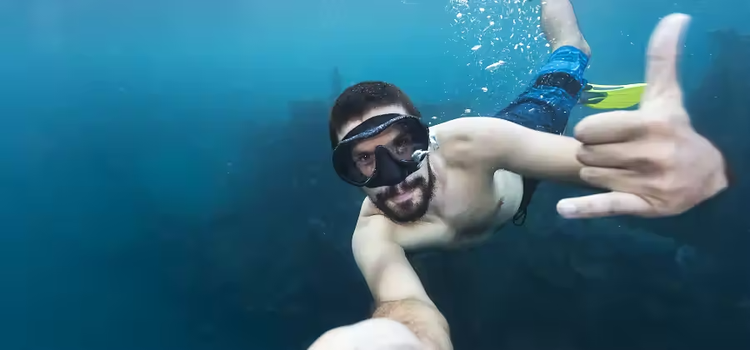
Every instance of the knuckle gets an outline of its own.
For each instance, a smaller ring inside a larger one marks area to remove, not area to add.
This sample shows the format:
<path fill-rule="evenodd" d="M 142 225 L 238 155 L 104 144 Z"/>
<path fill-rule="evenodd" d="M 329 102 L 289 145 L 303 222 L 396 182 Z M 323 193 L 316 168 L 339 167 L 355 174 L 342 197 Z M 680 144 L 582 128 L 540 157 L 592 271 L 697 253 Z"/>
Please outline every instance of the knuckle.
<path fill-rule="evenodd" d="M 700 201 L 696 199 L 696 187 L 685 181 L 683 181 L 674 176 L 660 176 L 648 183 L 647 190 L 650 194 L 650 197 L 654 198 L 656 202 L 655 208 L 657 208 L 660 216 L 675 215 L 681 214 L 691 208 Z"/>
<path fill-rule="evenodd" d="M 679 192 L 676 188 L 671 181 L 662 176 L 648 183 L 647 188 L 652 197 L 657 198 L 664 204 L 672 202 L 675 197 Z"/>
<path fill-rule="evenodd" d="M 663 176 L 669 176 L 673 169 L 677 168 L 678 156 L 678 148 L 676 144 L 668 141 L 655 144 L 650 147 L 645 147 L 638 153 L 638 156 L 634 157 L 634 162 L 639 166 L 646 170 L 655 172 Z"/>
<path fill-rule="evenodd" d="M 604 208 L 605 210 L 604 204 L 599 201 L 593 200 L 588 200 L 586 201 L 582 201 L 579 206 L 581 212 L 587 215 L 591 215 L 598 216 L 604 213 Z"/>
<path fill-rule="evenodd" d="M 613 199 L 603 208 L 604 213 L 608 216 L 613 216 L 618 214 L 619 213 L 618 209 L 622 207 L 622 203 L 620 199 Z"/>
<path fill-rule="evenodd" d="M 662 116 L 652 116 L 643 122 L 646 133 L 650 135 L 667 135 L 671 133 L 674 128 L 668 117 Z"/>
<path fill-rule="evenodd" d="M 605 211 L 608 216 L 612 216 L 629 213 L 634 213 L 639 210 L 637 210 L 629 196 L 618 195 L 610 197 L 605 206 Z"/>
<path fill-rule="evenodd" d="M 668 142 L 663 145 L 653 152 L 653 162 L 655 166 L 662 170 L 668 171 L 675 168 L 676 158 L 676 148 L 674 143 Z"/>
<path fill-rule="evenodd" d="M 585 119 L 580 122 L 574 127 L 574 134 L 576 138 L 581 139 L 581 138 L 585 139 L 588 135 L 589 129 L 588 124 L 586 119 Z"/>
<path fill-rule="evenodd" d="M 654 161 L 652 155 L 647 153 L 643 154 L 633 155 L 631 161 L 633 167 L 638 169 L 642 169 L 646 171 L 651 171 L 654 167 Z"/>
<path fill-rule="evenodd" d="M 580 170 L 579 174 L 581 179 L 585 181 L 591 181 L 596 179 L 600 177 L 600 172 L 595 169 L 591 168 L 584 168 Z"/>
<path fill-rule="evenodd" d="M 590 163 L 592 160 L 592 152 L 588 146 L 580 146 L 576 154 L 576 157 L 578 161 L 584 164 Z"/>

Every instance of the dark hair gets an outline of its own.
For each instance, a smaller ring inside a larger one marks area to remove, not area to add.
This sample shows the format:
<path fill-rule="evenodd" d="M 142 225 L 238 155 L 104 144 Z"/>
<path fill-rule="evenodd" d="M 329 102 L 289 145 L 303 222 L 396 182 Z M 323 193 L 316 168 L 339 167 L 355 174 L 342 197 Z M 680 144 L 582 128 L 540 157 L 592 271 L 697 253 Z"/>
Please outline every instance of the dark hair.
<path fill-rule="evenodd" d="M 377 81 L 366 81 L 352 86 L 343 91 L 336 100 L 330 114 L 329 123 L 329 130 L 331 146 L 333 149 L 339 144 L 338 134 L 339 130 L 347 123 L 352 120 L 360 117 L 369 111 L 376 108 L 394 105 L 398 105 L 404 108 L 408 114 L 421 118 L 420 112 L 416 109 L 408 96 L 400 89 L 394 85 L 389 83 Z"/>

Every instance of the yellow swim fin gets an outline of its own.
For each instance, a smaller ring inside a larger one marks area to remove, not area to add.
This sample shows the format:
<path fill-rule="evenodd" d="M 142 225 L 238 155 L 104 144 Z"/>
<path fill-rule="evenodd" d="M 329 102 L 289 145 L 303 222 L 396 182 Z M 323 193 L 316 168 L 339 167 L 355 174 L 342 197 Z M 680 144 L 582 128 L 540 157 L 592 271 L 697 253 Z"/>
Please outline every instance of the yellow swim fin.
<path fill-rule="evenodd" d="M 640 103 L 641 97 L 647 84 L 645 83 L 637 83 L 639 84 L 619 85 L 608 85 L 588 84 L 584 89 L 581 96 L 580 103 L 588 107 L 598 109 L 624 109 L 632 107 Z"/>

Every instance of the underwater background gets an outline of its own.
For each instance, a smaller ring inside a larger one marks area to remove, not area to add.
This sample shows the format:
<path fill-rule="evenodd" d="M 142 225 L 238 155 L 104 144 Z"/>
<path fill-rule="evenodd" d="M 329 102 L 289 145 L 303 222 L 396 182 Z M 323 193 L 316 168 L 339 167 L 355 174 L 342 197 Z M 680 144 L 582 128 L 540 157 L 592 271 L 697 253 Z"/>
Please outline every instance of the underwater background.
<path fill-rule="evenodd" d="M 363 195 L 339 180 L 331 168 L 326 126 L 328 109 L 342 88 L 363 80 L 386 80 L 408 92 L 424 116 L 436 123 L 465 115 L 488 115 L 503 107 L 522 91 L 549 52 L 539 28 L 539 0 L 291 0 L 283 1 L 241 0 L 0 0 L 0 350 L 304 349 L 325 330 L 367 318 L 373 308 L 371 296 L 354 263 L 349 240 Z M 555 213 L 555 200 L 585 191 L 546 183 L 538 189 L 525 226 L 501 231 L 486 244 L 467 250 L 421 254 L 412 259 L 430 295 L 449 321 L 456 350 L 587 350 L 750 349 L 750 219 L 743 198 L 750 193 L 750 109 L 746 98 L 750 83 L 750 2 L 742 0 L 573 0 L 582 30 L 594 53 L 587 79 L 600 85 L 642 82 L 648 38 L 660 18 L 675 11 L 694 15 L 681 62 L 681 79 L 695 128 L 723 149 L 738 179 L 724 200 L 675 218 L 655 220 L 622 219 L 564 221 Z M 593 110 L 577 107 L 568 129 Z M 493 72 L 483 68 L 500 59 L 507 63 Z"/>

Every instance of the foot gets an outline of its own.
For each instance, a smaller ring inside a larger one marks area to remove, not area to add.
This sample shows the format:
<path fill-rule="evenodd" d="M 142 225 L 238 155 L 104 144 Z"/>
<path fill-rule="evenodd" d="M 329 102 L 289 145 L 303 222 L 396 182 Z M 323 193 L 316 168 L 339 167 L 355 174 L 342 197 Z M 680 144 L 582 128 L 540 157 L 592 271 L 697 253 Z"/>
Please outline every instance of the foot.
<path fill-rule="evenodd" d="M 572 5 L 569 0 L 542 0 L 542 15 L 541 20 L 542 24 L 542 28 L 553 50 L 554 51 L 563 46 L 572 46 L 577 48 L 590 57 L 591 55 L 591 49 L 580 31 Z"/>

